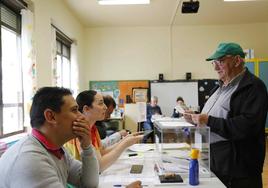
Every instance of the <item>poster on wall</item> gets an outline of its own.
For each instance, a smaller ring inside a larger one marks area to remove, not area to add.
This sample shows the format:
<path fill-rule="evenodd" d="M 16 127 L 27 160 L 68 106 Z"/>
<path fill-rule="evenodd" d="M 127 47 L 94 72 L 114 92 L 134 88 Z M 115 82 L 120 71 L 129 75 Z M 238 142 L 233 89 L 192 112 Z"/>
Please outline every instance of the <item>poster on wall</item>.
<path fill-rule="evenodd" d="M 120 81 L 90 81 L 89 84 L 89 89 L 95 90 L 103 94 L 108 94 L 112 96 L 115 100 L 119 108 L 123 108 L 125 103 L 130 102 L 134 102 L 133 95 L 133 88 L 140 88 L 147 89 L 147 93 L 148 92 L 149 82 L 148 80 L 124 80 Z M 142 102 L 146 99 L 147 101 L 147 95 L 145 98 L 145 91 L 143 90 L 136 90 L 139 92 L 136 94 L 137 102 Z"/>
<path fill-rule="evenodd" d="M 118 105 L 119 101 L 119 96 L 120 92 L 118 88 L 118 82 L 116 81 L 90 81 L 89 84 L 89 89 L 94 90 L 102 94 L 103 95 L 109 95 L 113 97 L 117 105 Z"/>
<path fill-rule="evenodd" d="M 147 102 L 148 90 L 147 88 L 133 88 L 132 90 L 133 102 Z"/>

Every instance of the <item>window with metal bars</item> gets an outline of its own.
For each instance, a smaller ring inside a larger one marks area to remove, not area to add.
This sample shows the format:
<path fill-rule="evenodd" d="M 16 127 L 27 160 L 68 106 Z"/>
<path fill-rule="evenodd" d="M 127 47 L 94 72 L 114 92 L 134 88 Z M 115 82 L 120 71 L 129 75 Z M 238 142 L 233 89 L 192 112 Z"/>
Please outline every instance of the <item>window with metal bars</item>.
<path fill-rule="evenodd" d="M 11 4 L 15 1 L 8 1 L 10 3 L 3 3 L 8 2 L 4 0 L 0 2 L 0 16 L 1 20 L 0 39 L 0 101 L 0 137 L 4 137 L 24 131 L 23 122 L 23 92 L 22 75 L 21 52 L 21 17 L 18 10 L 19 10 L 18 6 L 14 6 Z"/>
<path fill-rule="evenodd" d="M 57 66 L 56 70 L 57 74 L 57 86 L 69 88 L 71 88 L 71 45 L 72 41 L 64 34 L 60 31 L 61 30 L 56 29 L 56 35 L 57 55 Z"/>

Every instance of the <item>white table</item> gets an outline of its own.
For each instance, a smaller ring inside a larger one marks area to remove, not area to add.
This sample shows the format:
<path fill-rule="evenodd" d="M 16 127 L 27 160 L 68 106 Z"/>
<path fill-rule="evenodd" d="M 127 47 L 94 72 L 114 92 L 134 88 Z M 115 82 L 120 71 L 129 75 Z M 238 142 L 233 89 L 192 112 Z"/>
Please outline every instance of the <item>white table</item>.
<path fill-rule="evenodd" d="M 182 176 L 184 183 L 168 184 L 161 184 L 157 175 L 154 170 L 155 162 L 159 159 L 156 152 L 153 150 L 142 152 L 135 152 L 128 150 L 126 150 L 114 164 L 106 170 L 100 175 L 100 181 L 99 188 L 105 188 L 114 187 L 114 185 L 125 185 L 136 180 L 141 180 L 145 188 L 160 187 L 174 188 L 180 187 L 191 188 L 195 187 L 202 188 L 225 188 L 221 181 L 216 177 L 212 175 L 212 177 L 200 177 L 200 184 L 197 186 L 193 186 L 189 185 L 187 176 Z M 132 164 L 143 164 L 143 172 L 140 174 L 131 174 L 130 171 Z M 143 145 L 145 151 L 147 147 L 148 148 L 154 148 L 154 145 L 150 144 L 140 145 L 142 149 Z M 138 155 L 130 157 L 127 155 L 131 153 L 138 153 Z M 137 148 L 139 147 L 134 147 Z"/>

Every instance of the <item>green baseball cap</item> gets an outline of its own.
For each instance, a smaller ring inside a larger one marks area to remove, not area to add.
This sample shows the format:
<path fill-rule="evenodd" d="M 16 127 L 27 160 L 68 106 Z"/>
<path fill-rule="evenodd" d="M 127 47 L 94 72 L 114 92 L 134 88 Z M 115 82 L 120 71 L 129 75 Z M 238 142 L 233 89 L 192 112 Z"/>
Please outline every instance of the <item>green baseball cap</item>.
<path fill-rule="evenodd" d="M 208 61 L 215 60 L 227 55 L 231 55 L 235 56 L 236 55 L 240 55 L 240 57 L 244 58 L 245 56 L 245 52 L 244 54 L 243 50 L 239 44 L 233 43 L 220 43 L 217 49 L 216 48 L 216 52 L 208 58 L 205 60 Z"/>

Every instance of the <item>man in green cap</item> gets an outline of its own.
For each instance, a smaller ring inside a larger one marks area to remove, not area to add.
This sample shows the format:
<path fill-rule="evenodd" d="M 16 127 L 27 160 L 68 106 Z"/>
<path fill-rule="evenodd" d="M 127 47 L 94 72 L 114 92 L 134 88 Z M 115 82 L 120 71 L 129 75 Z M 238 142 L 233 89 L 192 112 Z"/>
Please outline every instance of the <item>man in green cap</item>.
<path fill-rule="evenodd" d="M 201 114 L 195 114 L 185 115 L 186 119 L 200 127 L 205 126 L 209 126 L 211 131 L 210 142 L 210 161 L 211 169 L 224 184 L 229 188 L 262 188 L 262 173 L 265 154 L 265 124 L 268 107 L 268 99 L 267 90 L 263 82 L 251 73 L 245 67 L 244 59 L 245 55 L 240 45 L 233 43 L 221 43 L 216 50 L 216 52 L 206 60 L 211 61 L 215 71 L 218 73 L 219 81 L 219 86 L 213 90 L 212 94 L 206 103 Z"/>

